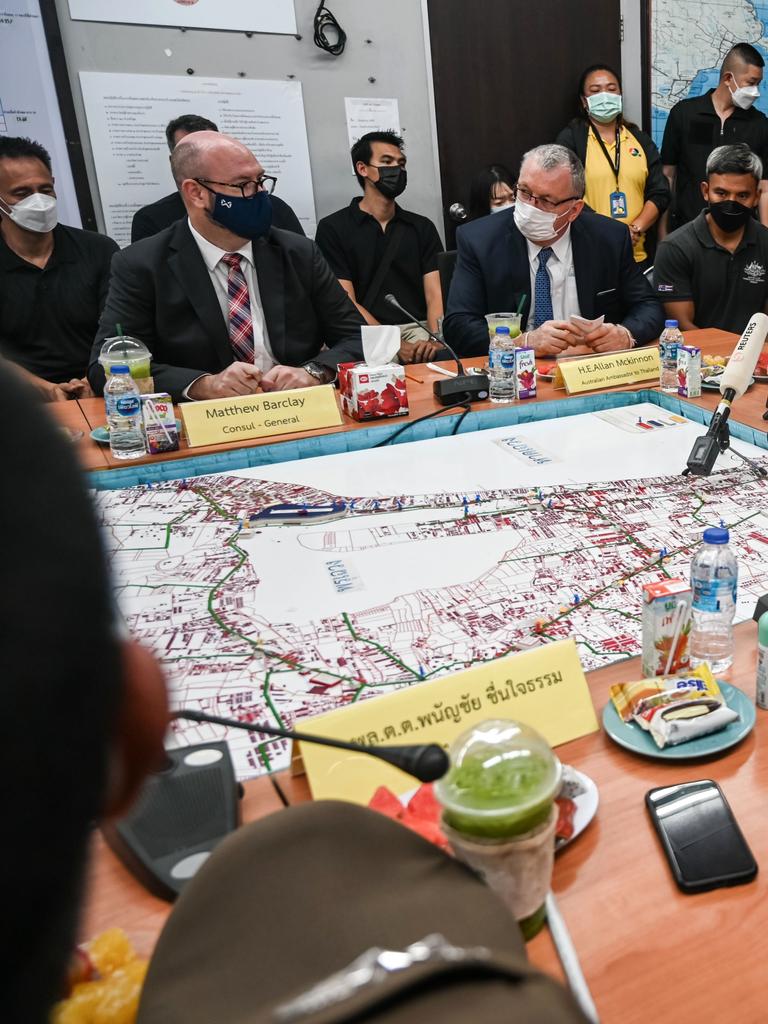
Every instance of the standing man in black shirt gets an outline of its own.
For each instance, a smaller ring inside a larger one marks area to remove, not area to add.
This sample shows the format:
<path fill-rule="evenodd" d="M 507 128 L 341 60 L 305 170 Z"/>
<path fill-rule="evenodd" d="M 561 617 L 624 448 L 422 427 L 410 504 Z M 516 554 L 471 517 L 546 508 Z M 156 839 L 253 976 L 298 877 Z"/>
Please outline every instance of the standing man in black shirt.
<path fill-rule="evenodd" d="M 746 143 L 759 157 L 765 172 L 768 168 L 768 118 L 754 107 L 763 77 L 764 59 L 754 47 L 746 43 L 738 43 L 728 52 L 721 68 L 718 87 L 701 96 L 680 101 L 670 111 L 665 130 L 661 150 L 662 165 L 673 192 L 672 209 L 661 219 L 659 232 L 661 239 L 670 231 L 694 219 L 705 206 L 700 185 L 706 178 L 706 162 L 712 150 L 719 146 Z M 761 181 L 761 191 L 758 211 L 761 223 L 768 226 L 768 180 Z"/>
<path fill-rule="evenodd" d="M 57 221 L 56 197 L 49 153 L 39 144 L 25 138 L 0 136 L 0 356 L 18 365 L 45 399 L 55 401 L 91 395 L 85 376 L 91 347 L 108 290 L 111 258 L 119 246 L 105 235 L 61 225 Z"/>
<path fill-rule="evenodd" d="M 154 235 L 186 216 L 186 211 L 180 193 L 176 189 L 172 193 L 138 210 L 134 215 L 131 228 L 131 243 Z M 199 115 L 186 114 L 169 121 L 165 131 L 168 147 L 171 153 L 180 140 L 192 133 L 203 131 L 219 131 L 215 123 Z M 273 216 L 272 225 L 301 235 L 305 234 L 293 209 L 278 196 L 272 195 L 271 199 Z"/>
<path fill-rule="evenodd" d="M 437 258 L 443 247 L 434 224 L 426 217 L 402 209 L 395 201 L 407 185 L 406 159 L 401 137 L 390 130 L 365 134 L 352 147 L 351 156 L 356 176 L 364 192 L 363 198 L 354 198 L 350 205 L 323 219 L 318 224 L 316 241 L 332 269 L 368 324 L 403 324 L 404 316 L 386 302 L 385 295 L 391 293 L 421 321 L 426 321 L 431 331 L 436 332 L 443 308 Z M 419 324 L 403 325 L 400 358 L 404 363 L 429 360 L 438 348 Z"/>

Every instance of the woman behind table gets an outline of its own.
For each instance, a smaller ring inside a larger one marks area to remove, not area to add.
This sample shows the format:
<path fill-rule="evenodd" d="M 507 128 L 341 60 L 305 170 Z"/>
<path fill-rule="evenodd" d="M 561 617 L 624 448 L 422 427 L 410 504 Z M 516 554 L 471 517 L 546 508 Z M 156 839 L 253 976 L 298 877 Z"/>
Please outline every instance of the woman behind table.
<path fill-rule="evenodd" d="M 585 201 L 595 212 L 610 217 L 627 226 L 631 236 L 635 259 L 640 264 L 648 262 L 646 234 L 670 203 L 669 186 L 662 169 L 659 153 L 650 137 L 622 116 L 621 83 L 617 73 L 603 63 L 586 68 L 580 79 L 578 89 L 579 116 L 573 119 L 558 135 L 556 142 L 573 150 L 585 166 L 586 186 Z"/>
<path fill-rule="evenodd" d="M 470 187 L 468 220 L 473 220 L 487 215 L 501 212 L 514 205 L 514 178 L 510 171 L 503 164 L 494 164 L 485 167 L 473 177 Z"/>

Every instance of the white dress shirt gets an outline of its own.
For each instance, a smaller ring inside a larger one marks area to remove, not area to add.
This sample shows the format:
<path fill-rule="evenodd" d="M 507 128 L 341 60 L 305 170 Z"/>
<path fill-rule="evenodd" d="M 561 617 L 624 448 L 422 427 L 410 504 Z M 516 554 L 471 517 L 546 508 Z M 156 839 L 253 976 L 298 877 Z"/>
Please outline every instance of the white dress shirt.
<path fill-rule="evenodd" d="M 237 253 L 242 257 L 241 267 L 248 289 L 253 329 L 254 353 L 254 366 L 265 373 L 276 365 L 269 339 L 268 331 L 261 302 L 257 277 L 253 259 L 252 242 L 248 241 Z M 229 251 L 220 248 L 203 237 L 189 222 L 190 230 L 207 268 L 226 325 L 229 325 L 228 265 L 220 261 Z"/>
<path fill-rule="evenodd" d="M 545 267 L 550 279 L 550 287 L 554 320 L 567 321 L 571 315 L 581 315 L 576 285 L 569 225 L 563 236 L 550 246 L 552 253 Z M 530 272 L 530 294 L 532 296 L 530 320 L 532 326 L 535 307 L 535 281 L 539 266 L 539 255 L 543 247 L 526 239 Z"/>

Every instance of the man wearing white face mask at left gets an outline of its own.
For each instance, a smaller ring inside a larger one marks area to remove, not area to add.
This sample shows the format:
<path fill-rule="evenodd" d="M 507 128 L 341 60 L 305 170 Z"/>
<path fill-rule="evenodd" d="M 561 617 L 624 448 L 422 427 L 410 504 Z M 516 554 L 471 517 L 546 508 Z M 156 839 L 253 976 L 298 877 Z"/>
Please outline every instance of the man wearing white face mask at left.
<path fill-rule="evenodd" d="M 526 343 L 542 356 L 617 351 L 655 340 L 664 326 L 664 311 L 634 259 L 630 234 L 623 225 L 585 209 L 583 197 L 585 188 L 584 168 L 572 150 L 554 144 L 537 147 L 524 155 L 517 184 L 515 208 L 465 225 L 457 230 L 457 263 L 451 284 L 443 327 L 445 337 L 461 356 L 478 356 L 488 353 L 489 337 L 485 314 L 521 308 Z M 584 322 L 603 319 L 599 325 Z"/>
<path fill-rule="evenodd" d="M 748 43 L 738 43 L 728 51 L 721 66 L 718 86 L 702 95 L 680 101 L 670 111 L 665 128 L 661 149 L 662 166 L 673 190 L 673 203 L 659 224 L 659 237 L 693 220 L 705 207 L 701 191 L 701 182 L 707 180 L 706 167 L 708 156 L 718 146 L 745 143 L 761 160 L 765 176 L 768 172 L 768 118 L 756 107 L 764 72 L 764 60 L 760 52 Z M 768 227 L 768 180 L 763 177 L 758 208 L 760 221 Z"/>
<path fill-rule="evenodd" d="M 86 396 L 91 393 L 85 377 L 91 346 L 108 288 L 111 257 L 119 247 L 107 236 L 58 224 L 55 189 L 49 153 L 39 144 L 25 138 L 0 136 L 0 357 L 16 364 L 46 400 L 57 401 Z"/>

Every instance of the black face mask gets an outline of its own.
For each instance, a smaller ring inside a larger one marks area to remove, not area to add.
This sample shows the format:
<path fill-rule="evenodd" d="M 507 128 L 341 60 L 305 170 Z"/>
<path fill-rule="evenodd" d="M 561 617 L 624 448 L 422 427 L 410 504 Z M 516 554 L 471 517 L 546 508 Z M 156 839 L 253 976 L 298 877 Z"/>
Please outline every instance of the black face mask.
<path fill-rule="evenodd" d="M 372 183 L 386 198 L 394 199 L 403 193 L 407 184 L 407 173 L 404 167 L 393 166 L 381 166 L 377 168 L 379 175 L 378 180 Z"/>
<path fill-rule="evenodd" d="M 736 201 L 728 200 L 714 203 L 710 202 L 708 209 L 716 225 L 723 231 L 727 233 L 736 232 L 744 227 L 752 215 L 752 209 Z"/>

